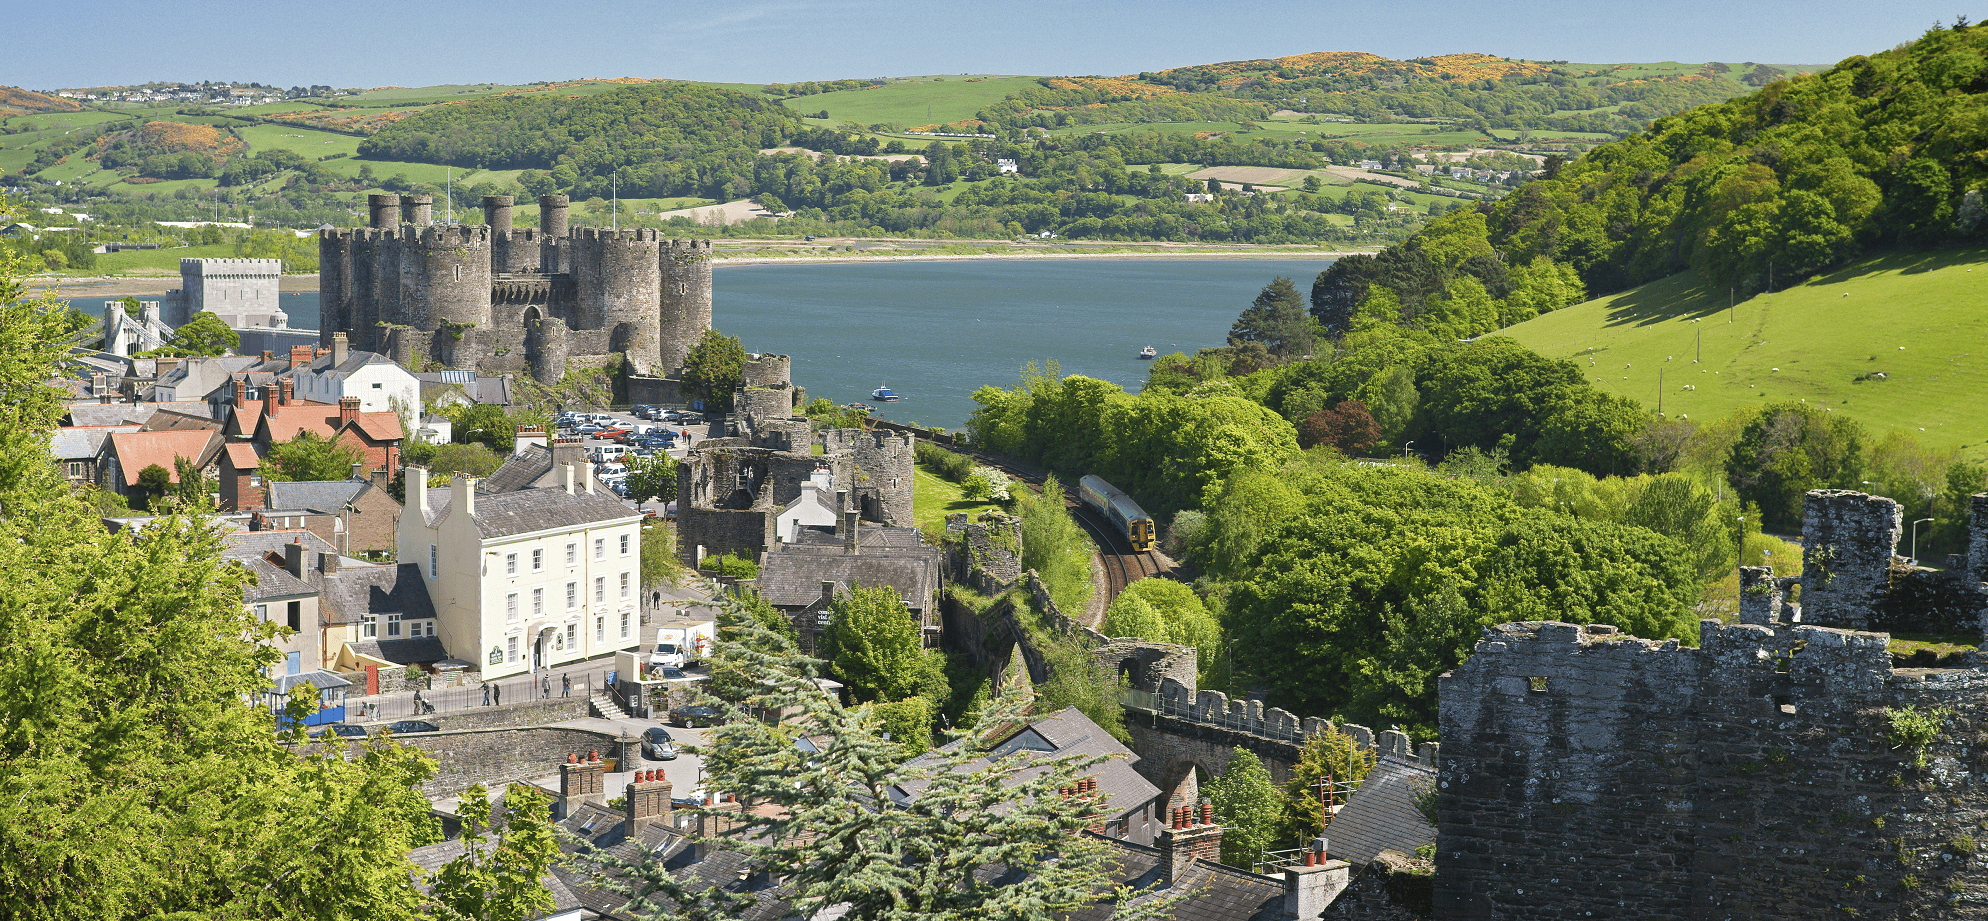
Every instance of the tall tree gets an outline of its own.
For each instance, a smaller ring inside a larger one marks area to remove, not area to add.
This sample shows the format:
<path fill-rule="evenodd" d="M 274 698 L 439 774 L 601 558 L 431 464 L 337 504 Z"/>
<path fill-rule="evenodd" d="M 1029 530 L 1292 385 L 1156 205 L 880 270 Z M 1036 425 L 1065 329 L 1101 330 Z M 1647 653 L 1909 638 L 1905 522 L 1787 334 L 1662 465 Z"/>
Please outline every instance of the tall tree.
<path fill-rule="evenodd" d="M 669 499 L 675 497 L 677 490 L 677 471 L 675 459 L 666 454 L 659 453 L 646 456 L 637 456 L 628 461 L 627 492 L 625 498 L 640 505 L 652 499 Z"/>
<path fill-rule="evenodd" d="M 316 481 L 343 480 L 350 477 L 352 465 L 362 463 L 363 453 L 359 447 L 306 431 L 289 441 L 272 445 L 265 460 L 264 473 L 270 478 L 283 481 Z"/>
<path fill-rule="evenodd" d="M 1241 747 L 1236 747 L 1227 766 L 1220 776 L 1212 780 L 1205 791 L 1213 802 L 1216 819 L 1223 828 L 1222 862 L 1233 866 L 1248 867 L 1274 844 L 1284 810 L 1283 798 L 1270 775 L 1256 755 Z"/>
<path fill-rule="evenodd" d="M 505 792 L 502 820 L 493 818 L 493 809 L 484 786 L 477 784 L 464 793 L 455 812 L 462 820 L 463 853 L 438 869 L 430 878 L 432 899 L 444 910 L 440 917 L 458 921 L 524 921 L 545 916 L 556 904 L 541 880 L 560 853 L 545 794 L 531 787 L 513 783 Z"/>
<path fill-rule="evenodd" d="M 741 384 L 745 352 L 739 340 L 713 329 L 706 331 L 703 337 L 686 355 L 682 376 L 684 386 L 702 399 L 707 409 L 730 412 L 734 393 Z"/>
<path fill-rule="evenodd" d="M 240 347 L 240 335 L 228 327 L 213 313 L 203 311 L 175 330 L 167 342 L 167 346 L 183 355 L 202 356 L 217 356 Z"/>
<path fill-rule="evenodd" d="M 1239 346 L 1247 342 L 1258 342 L 1279 359 L 1285 360 L 1310 353 L 1313 347 L 1313 325 L 1305 309 L 1305 303 L 1288 277 L 1276 276 L 1241 314 L 1229 333 L 1229 344 Z"/>
<path fill-rule="evenodd" d="M 974 921 L 978 919 L 1054 917 L 1106 902 L 1117 905 L 1113 921 L 1157 917 L 1175 905 L 1175 897 L 1144 897 L 1112 882 L 1113 854 L 1101 841 L 1080 831 L 1105 819 L 1101 799 L 1062 793 L 1099 763 L 1095 758 L 1047 757 L 1023 751 L 981 765 L 999 736 L 965 737 L 913 767 L 900 767 L 896 746 L 881 737 L 873 707 L 844 708 L 813 683 L 821 663 L 800 656 L 789 641 L 755 625 L 733 605 L 727 605 L 715 658 L 736 673 L 758 677 L 744 706 L 790 714 L 778 727 L 753 719 L 732 720 L 710 731 L 704 764 L 707 787 L 735 794 L 748 807 L 738 815 L 739 828 L 713 844 L 735 850 L 756 866 L 780 867 L 797 917 L 813 917 L 831 907 L 867 921 Z M 701 891 L 685 884 L 645 850 L 631 863 L 595 853 L 587 858 L 623 882 L 631 898 L 623 913 L 640 918 L 733 916 L 740 896 L 715 888 Z M 1024 717 L 1011 696 L 996 700 L 983 725 L 1012 727 Z M 914 799 L 900 803 L 892 791 L 904 780 L 926 784 Z M 818 752 L 803 751 L 791 741 L 799 734 L 818 742 Z"/>
<path fill-rule="evenodd" d="M 923 673 L 924 660 L 918 625 L 895 590 L 888 586 L 856 587 L 837 597 L 831 606 L 831 623 L 822 638 L 822 649 L 836 677 L 847 684 L 854 698 L 863 702 L 901 700 L 916 693 Z"/>

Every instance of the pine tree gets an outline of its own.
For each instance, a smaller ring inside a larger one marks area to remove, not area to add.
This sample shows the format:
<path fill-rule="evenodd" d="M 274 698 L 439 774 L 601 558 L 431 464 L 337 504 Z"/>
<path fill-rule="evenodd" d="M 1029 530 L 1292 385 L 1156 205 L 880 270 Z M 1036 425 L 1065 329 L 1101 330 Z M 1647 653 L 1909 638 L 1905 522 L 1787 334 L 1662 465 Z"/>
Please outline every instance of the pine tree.
<path fill-rule="evenodd" d="M 741 853 L 755 866 L 782 868 L 794 915 L 809 918 L 833 906 L 846 906 L 846 916 L 871 921 L 938 921 L 1040 918 L 1071 912 L 1106 898 L 1119 903 L 1121 919 L 1156 917 L 1173 905 L 1165 896 L 1127 906 L 1134 893 L 1111 882 L 1112 853 L 1102 840 L 1081 833 L 1106 818 L 1101 800 L 1063 793 L 1097 765 L 1097 758 L 1043 758 L 1020 752 L 986 766 L 977 764 L 998 736 L 962 737 L 915 767 L 900 767 L 894 745 L 880 737 L 873 707 L 845 708 L 814 684 L 823 663 L 801 656 L 790 641 L 760 627 L 732 603 L 721 614 L 721 635 L 715 658 L 735 673 L 759 676 L 759 683 L 742 702 L 722 704 L 731 711 L 784 712 L 788 717 L 777 728 L 755 719 L 734 719 L 711 731 L 703 751 L 707 789 L 728 791 L 744 805 L 735 831 L 712 843 Z M 737 916 L 739 897 L 718 890 L 694 891 L 672 877 L 648 853 L 630 863 L 596 853 L 588 857 L 603 881 L 631 898 L 624 911 L 638 917 L 720 918 Z M 982 726 L 1014 726 L 1023 718 L 1012 696 L 995 701 Z M 910 803 L 896 804 L 892 787 L 910 779 L 927 784 Z M 820 752 L 804 752 L 791 742 L 798 733 L 820 742 Z M 975 875 L 988 867 L 1011 870 L 993 879 Z"/>
<path fill-rule="evenodd" d="M 505 792 L 503 821 L 493 821 L 492 807 L 484 787 L 478 783 L 463 794 L 456 811 L 462 822 L 463 853 L 438 869 L 431 878 L 431 896 L 437 908 L 438 921 L 525 921 L 542 916 L 556 905 L 540 881 L 560 853 L 550 816 L 547 796 L 536 789 L 514 784 Z M 495 831 L 496 841 L 489 840 L 485 833 Z"/>

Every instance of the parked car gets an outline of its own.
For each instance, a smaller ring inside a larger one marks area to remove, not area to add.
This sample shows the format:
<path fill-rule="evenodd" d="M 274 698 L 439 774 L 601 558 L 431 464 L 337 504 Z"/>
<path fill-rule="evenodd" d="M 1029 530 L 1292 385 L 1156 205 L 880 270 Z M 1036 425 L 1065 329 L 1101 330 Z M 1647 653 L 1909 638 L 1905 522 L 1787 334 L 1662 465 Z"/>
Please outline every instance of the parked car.
<path fill-rule="evenodd" d="M 440 728 L 430 722 L 418 720 L 400 720 L 387 726 L 386 731 L 395 734 L 438 732 Z"/>
<path fill-rule="evenodd" d="M 671 736 L 665 728 L 653 727 L 644 731 L 641 746 L 643 756 L 651 760 L 666 761 L 675 759 L 679 756 Z"/>
<path fill-rule="evenodd" d="M 582 435 L 597 435 L 606 430 L 606 427 L 590 421 L 579 425 L 574 428 L 575 432 Z"/>
<path fill-rule="evenodd" d="M 685 727 L 705 727 L 717 725 L 723 722 L 722 714 L 714 707 L 706 705 L 689 705 L 676 708 L 670 712 L 672 722 Z"/>
<path fill-rule="evenodd" d="M 343 740 L 350 739 L 363 740 L 369 736 L 366 727 L 341 722 L 324 725 L 319 729 L 310 733 L 310 738 L 315 740 L 329 736 L 332 740 Z"/>
<path fill-rule="evenodd" d="M 652 678 L 666 681 L 689 680 L 689 676 L 679 668 L 671 667 L 663 667 L 651 671 Z"/>

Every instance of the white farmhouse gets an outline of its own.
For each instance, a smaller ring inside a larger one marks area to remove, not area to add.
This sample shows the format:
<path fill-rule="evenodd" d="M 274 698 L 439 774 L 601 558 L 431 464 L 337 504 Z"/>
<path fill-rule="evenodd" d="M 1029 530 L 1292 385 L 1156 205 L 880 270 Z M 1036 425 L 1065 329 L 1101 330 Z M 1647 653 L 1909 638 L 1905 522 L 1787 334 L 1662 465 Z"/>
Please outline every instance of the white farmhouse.
<path fill-rule="evenodd" d="M 361 412 L 408 412 L 420 418 L 420 381 L 410 372 L 382 354 L 350 350 L 345 333 L 334 334 L 331 348 L 308 361 L 292 366 L 296 394 L 303 399 L 335 405 L 343 398 L 359 397 Z"/>
<path fill-rule="evenodd" d="M 407 466 L 407 507 L 399 521 L 399 560 L 419 565 L 435 611 L 439 638 L 451 656 L 478 663 L 484 680 L 552 667 L 639 645 L 640 513 L 603 489 L 599 492 L 585 462 L 559 467 L 558 485 L 491 494 L 477 492 L 475 479 L 458 475 L 446 489 L 429 490 L 426 468 Z"/>

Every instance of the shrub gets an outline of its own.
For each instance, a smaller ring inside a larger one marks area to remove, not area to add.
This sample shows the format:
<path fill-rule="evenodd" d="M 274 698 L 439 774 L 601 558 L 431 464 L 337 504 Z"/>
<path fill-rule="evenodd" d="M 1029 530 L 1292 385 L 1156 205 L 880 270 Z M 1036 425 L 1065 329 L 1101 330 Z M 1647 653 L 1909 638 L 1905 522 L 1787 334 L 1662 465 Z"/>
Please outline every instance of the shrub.
<path fill-rule="evenodd" d="M 757 577 L 759 569 L 757 563 L 746 557 L 727 554 L 719 554 L 705 559 L 701 568 L 720 577 L 747 579 Z"/>

